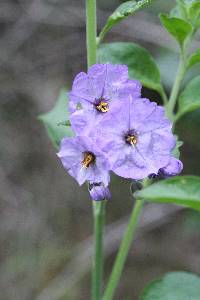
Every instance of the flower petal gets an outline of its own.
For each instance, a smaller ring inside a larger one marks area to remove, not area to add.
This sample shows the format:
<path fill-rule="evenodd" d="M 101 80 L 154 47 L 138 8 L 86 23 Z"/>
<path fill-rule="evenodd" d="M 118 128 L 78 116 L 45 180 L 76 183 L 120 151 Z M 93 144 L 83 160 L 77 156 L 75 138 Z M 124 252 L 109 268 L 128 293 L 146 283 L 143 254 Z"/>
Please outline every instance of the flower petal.
<path fill-rule="evenodd" d="M 167 166 L 161 169 L 160 170 L 160 174 L 161 174 L 166 178 L 168 177 L 175 176 L 181 173 L 183 168 L 183 165 L 181 161 L 173 157 L 172 156 Z"/>
<path fill-rule="evenodd" d="M 85 136 L 77 136 L 73 138 L 64 138 L 61 143 L 61 147 L 59 153 L 57 154 L 61 161 L 64 167 L 69 173 L 72 176 L 77 180 L 81 186 L 85 181 L 89 181 L 93 183 L 96 182 L 102 182 L 107 186 L 110 180 L 109 172 L 110 166 L 108 160 L 106 156 L 90 138 Z M 83 164 L 84 155 L 88 152 L 94 154 L 94 160 L 86 168 Z"/>

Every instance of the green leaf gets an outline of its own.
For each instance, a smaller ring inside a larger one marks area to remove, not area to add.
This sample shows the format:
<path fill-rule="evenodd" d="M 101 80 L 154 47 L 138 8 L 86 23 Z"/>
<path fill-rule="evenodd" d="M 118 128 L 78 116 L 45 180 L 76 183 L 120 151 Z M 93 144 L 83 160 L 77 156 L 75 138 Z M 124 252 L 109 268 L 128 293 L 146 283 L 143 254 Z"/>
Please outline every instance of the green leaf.
<path fill-rule="evenodd" d="M 190 68 L 195 65 L 199 63 L 200 63 L 200 49 L 197 49 L 189 58 L 187 64 L 187 68 Z"/>
<path fill-rule="evenodd" d="M 173 8 L 172 9 L 170 12 L 170 15 L 168 16 L 172 17 L 181 18 L 181 14 L 180 9 L 178 5 L 177 5 Z"/>
<path fill-rule="evenodd" d="M 179 108 L 178 115 L 179 117 L 186 113 L 191 112 L 200 108 L 200 76 L 197 76 L 188 83 L 188 84 L 181 94 L 179 98 Z"/>
<path fill-rule="evenodd" d="M 181 47 L 182 47 L 186 39 L 192 32 L 192 25 L 186 21 L 179 18 L 173 17 L 163 14 L 162 15 L 161 13 L 160 18 L 162 24 L 169 33 L 177 40 Z"/>
<path fill-rule="evenodd" d="M 189 3 L 189 6 L 188 11 L 189 17 L 195 26 L 200 16 L 200 1 L 198 0 L 195 1 L 191 1 L 193 2 Z"/>
<path fill-rule="evenodd" d="M 43 123 L 47 131 L 48 135 L 52 142 L 55 147 L 58 148 L 60 144 L 61 139 L 64 137 L 69 136 L 73 136 L 73 132 L 70 126 L 69 125 L 69 114 L 67 110 L 67 91 L 64 89 L 61 91 L 56 104 L 52 110 L 47 113 L 43 114 L 38 117 Z"/>
<path fill-rule="evenodd" d="M 160 181 L 149 186 L 136 193 L 136 197 L 144 199 L 149 202 L 167 203 L 171 203 L 188 207 L 198 210 L 200 210 L 200 177 L 194 176 L 177 176 L 179 177 L 174 177 L 164 180 Z"/>
<path fill-rule="evenodd" d="M 168 273 L 160 279 L 154 281 L 147 285 L 142 294 L 140 300 L 200 300 L 200 277 L 194 274 L 186 272 L 172 272 Z"/>
<path fill-rule="evenodd" d="M 188 15 L 187 11 L 187 7 L 184 0 L 177 0 L 179 10 L 181 18 L 185 20 L 187 20 L 187 15 Z"/>
<path fill-rule="evenodd" d="M 188 21 L 195 27 L 193 28 L 198 28 L 200 24 L 200 0 L 177 0 L 178 5 L 176 5 L 175 9 L 174 7 L 170 13 L 170 16 L 173 17 L 177 17 L 186 21 Z"/>
<path fill-rule="evenodd" d="M 153 1 L 151 0 L 141 0 L 139 1 L 127 1 L 123 3 L 111 14 L 101 32 L 99 36 L 100 41 L 102 41 L 102 40 L 105 35 L 113 26 L 129 16 L 131 16 L 133 15 L 139 10 Z"/>
<path fill-rule="evenodd" d="M 156 90 L 159 92 L 161 88 L 160 73 L 158 68 L 154 60 L 147 50 L 134 43 L 129 43 L 117 42 L 119 43 L 102 44 L 98 50 L 98 59 L 100 63 L 105 63 L 109 62 L 113 64 L 126 64 L 129 69 L 129 74 L 130 78 L 140 80 L 143 85 L 148 88 Z"/>
<path fill-rule="evenodd" d="M 195 19 L 199 17 L 200 11 L 200 1 L 197 1 L 193 3 L 190 5 L 189 12 L 189 14 L 192 20 L 193 18 Z"/>

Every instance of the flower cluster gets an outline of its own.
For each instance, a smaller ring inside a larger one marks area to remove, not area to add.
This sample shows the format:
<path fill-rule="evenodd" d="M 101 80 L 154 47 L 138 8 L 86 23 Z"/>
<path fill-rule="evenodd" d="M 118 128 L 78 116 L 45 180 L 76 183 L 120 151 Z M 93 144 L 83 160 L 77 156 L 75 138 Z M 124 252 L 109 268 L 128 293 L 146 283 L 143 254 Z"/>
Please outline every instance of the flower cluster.
<path fill-rule="evenodd" d="M 70 122 L 76 136 L 71 138 L 64 138 L 61 143 L 61 147 L 58 155 L 69 174 L 75 178 L 81 186 L 86 180 L 89 184 L 90 194 L 93 200 L 101 200 L 110 198 L 110 193 L 107 187 L 110 180 L 110 170 L 120 176 L 137 180 L 143 179 L 153 174 L 167 177 L 176 175 L 180 173 L 183 167 L 181 162 L 172 156 L 172 152 L 176 144 L 176 140 L 172 133 L 172 125 L 165 115 L 164 108 L 149 100 L 141 97 L 141 85 L 138 81 L 129 79 L 127 66 L 123 65 L 97 64 L 89 68 L 88 73 L 81 72 L 76 77 L 69 95 Z"/>

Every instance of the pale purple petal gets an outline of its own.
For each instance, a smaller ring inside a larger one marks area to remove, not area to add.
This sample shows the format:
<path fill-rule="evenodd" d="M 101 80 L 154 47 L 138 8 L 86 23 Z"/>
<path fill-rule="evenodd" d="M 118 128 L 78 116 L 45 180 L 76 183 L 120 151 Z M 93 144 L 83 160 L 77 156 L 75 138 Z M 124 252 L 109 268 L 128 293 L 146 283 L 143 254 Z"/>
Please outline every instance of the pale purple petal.
<path fill-rule="evenodd" d="M 123 65 L 101 64 L 96 64 L 90 67 L 87 74 L 82 72 L 75 77 L 72 89 L 69 93 L 69 109 L 70 113 L 74 113 L 78 109 L 82 109 L 84 113 L 88 112 L 92 115 L 95 115 L 95 118 L 102 118 L 102 111 L 97 110 L 97 105 L 102 101 L 108 103 L 109 109 L 105 114 L 109 114 L 113 112 L 112 106 L 114 102 L 124 102 L 131 94 L 133 98 L 134 97 L 140 97 L 141 93 L 141 85 L 137 80 L 128 80 L 128 70 L 127 66 Z"/>
<path fill-rule="evenodd" d="M 110 166 L 109 162 L 106 156 L 90 138 L 85 136 L 77 136 L 73 138 L 65 138 L 62 140 L 60 150 L 57 155 L 60 158 L 63 165 L 70 175 L 74 177 L 81 186 L 86 180 L 92 183 L 98 182 L 102 182 L 106 187 L 110 180 L 109 172 Z M 83 166 L 84 155 L 88 152 L 94 154 L 94 161 L 87 167 Z"/>
<path fill-rule="evenodd" d="M 142 86 L 140 82 L 136 80 L 131 80 L 129 79 L 124 82 L 118 90 L 118 96 L 119 100 L 125 101 L 124 100 L 128 99 L 129 95 L 130 95 L 135 98 L 140 98 L 141 96 L 141 92 Z"/>
<path fill-rule="evenodd" d="M 182 172 L 183 168 L 183 165 L 181 161 L 173 157 L 172 156 L 168 164 L 164 168 L 160 169 L 160 174 L 161 174 L 165 177 L 169 177 L 178 175 Z"/>
<path fill-rule="evenodd" d="M 175 139 L 171 131 L 171 124 L 165 116 L 163 108 L 162 108 L 155 103 L 150 102 L 148 99 L 134 99 L 130 97 L 126 102 L 126 105 L 119 105 L 118 112 L 107 115 L 102 119 L 101 123 L 103 124 L 105 133 L 104 135 L 102 129 L 99 129 L 99 133 L 100 137 L 97 143 L 101 144 L 102 150 L 108 153 L 108 155 L 112 169 L 115 173 L 125 178 L 142 179 L 153 173 L 158 173 L 159 169 L 167 165 L 170 159 L 172 151 L 175 145 Z M 134 135 L 137 141 L 135 145 L 129 144 L 126 139 L 127 135 Z"/>
<path fill-rule="evenodd" d="M 127 80 L 129 76 L 128 73 L 128 67 L 125 65 L 118 65 L 106 64 L 107 72 L 107 82 L 114 85 L 118 87 L 122 84 L 121 83 Z"/>

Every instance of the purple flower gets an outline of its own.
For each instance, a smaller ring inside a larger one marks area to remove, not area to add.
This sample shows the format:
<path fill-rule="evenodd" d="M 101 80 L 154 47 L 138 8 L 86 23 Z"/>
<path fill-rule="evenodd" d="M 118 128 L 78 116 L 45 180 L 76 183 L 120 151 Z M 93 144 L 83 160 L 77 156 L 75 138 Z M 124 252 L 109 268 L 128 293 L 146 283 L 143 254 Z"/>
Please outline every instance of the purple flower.
<path fill-rule="evenodd" d="M 111 194 L 107 186 L 106 188 L 102 183 L 94 183 L 89 185 L 89 190 L 92 200 L 96 201 L 109 200 L 110 200 L 111 196 Z"/>
<path fill-rule="evenodd" d="M 91 139 L 85 136 L 77 136 L 73 138 L 62 138 L 61 145 L 59 153 L 57 154 L 61 161 L 64 167 L 69 173 L 73 177 L 77 180 L 77 181 L 81 186 L 85 181 L 89 181 L 91 183 L 102 182 L 106 187 L 110 181 L 109 170 L 110 167 L 106 156 Z"/>
<path fill-rule="evenodd" d="M 89 182 L 89 191 L 93 200 L 101 200 L 110 198 L 110 193 L 107 187 L 110 179 L 109 174 L 110 169 L 121 177 L 139 180 L 151 176 L 158 176 L 167 177 L 176 175 L 180 173 L 183 167 L 182 163 L 178 160 L 172 157 L 172 151 L 176 145 L 176 140 L 172 133 L 172 124 L 165 116 L 164 108 L 149 100 L 141 97 L 141 84 L 137 81 L 129 80 L 128 75 L 128 68 L 124 65 L 96 64 L 89 68 L 88 73 L 79 73 L 76 77 L 73 84 L 72 90 L 69 94 L 70 122 L 77 136 L 73 138 L 66 138 L 62 140 L 60 152 L 58 153 L 63 165 L 71 175 L 77 180 L 80 185 L 87 181 Z"/>
<path fill-rule="evenodd" d="M 99 125 L 94 138 L 102 148 L 108 155 L 112 170 L 118 175 L 126 178 L 130 178 L 138 180 L 144 178 L 153 173 L 157 174 L 159 170 L 164 167 L 170 162 L 171 152 L 175 145 L 175 139 L 171 130 L 172 126 L 169 120 L 165 117 L 163 107 L 159 106 L 155 103 L 151 102 L 147 99 L 134 99 L 130 97 L 126 101 L 125 105 L 119 103 L 118 109 L 118 113 L 112 114 L 108 117 L 106 115 Z"/>
<path fill-rule="evenodd" d="M 101 64 L 96 64 L 89 68 L 88 73 L 81 72 L 76 76 L 74 80 L 72 89 L 69 95 L 69 109 L 71 113 L 81 109 L 84 113 L 89 111 L 90 115 L 94 115 L 96 119 L 96 117 L 101 117 L 105 114 L 112 111 L 112 107 L 115 102 L 127 100 L 126 99 L 131 92 L 133 97 L 140 97 L 141 93 L 141 85 L 138 81 L 134 80 L 130 80 L 128 77 L 128 70 L 127 66 L 123 65 Z"/>
<path fill-rule="evenodd" d="M 175 176 L 181 173 L 182 169 L 183 169 L 183 165 L 181 161 L 173 157 L 171 157 L 169 162 L 165 167 L 160 169 L 159 171 L 159 175 L 162 175 L 160 176 L 166 178 L 170 177 Z"/>

